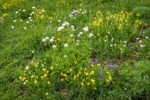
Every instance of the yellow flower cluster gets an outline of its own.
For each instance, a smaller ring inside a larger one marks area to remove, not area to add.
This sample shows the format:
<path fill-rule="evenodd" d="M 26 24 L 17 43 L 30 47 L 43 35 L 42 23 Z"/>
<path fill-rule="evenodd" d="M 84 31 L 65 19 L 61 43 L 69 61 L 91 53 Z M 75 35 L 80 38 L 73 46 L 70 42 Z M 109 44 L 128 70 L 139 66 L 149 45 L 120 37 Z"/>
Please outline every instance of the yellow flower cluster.
<path fill-rule="evenodd" d="M 5 13 L 0 17 L 0 21 L 4 20 L 2 19 L 4 18 L 8 16 L 8 15 L 9 14 Z"/>
<path fill-rule="evenodd" d="M 26 0 L 11 0 L 3 4 L 2 9 L 5 10 L 9 9 L 25 1 Z"/>
<path fill-rule="evenodd" d="M 106 72 L 107 76 L 108 74 L 108 79 L 106 81 L 107 83 L 111 81 L 112 81 L 112 77 L 110 73 L 111 72 Z"/>

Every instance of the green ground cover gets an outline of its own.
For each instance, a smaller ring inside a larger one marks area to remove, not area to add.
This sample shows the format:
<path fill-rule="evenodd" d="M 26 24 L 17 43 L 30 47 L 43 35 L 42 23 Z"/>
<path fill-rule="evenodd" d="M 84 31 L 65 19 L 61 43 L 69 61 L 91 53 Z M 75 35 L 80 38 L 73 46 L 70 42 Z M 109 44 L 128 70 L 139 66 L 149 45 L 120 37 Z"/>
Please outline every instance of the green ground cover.
<path fill-rule="evenodd" d="M 150 39 L 150 0 L 0 0 L 0 100 L 79 100 L 150 100 Z"/>

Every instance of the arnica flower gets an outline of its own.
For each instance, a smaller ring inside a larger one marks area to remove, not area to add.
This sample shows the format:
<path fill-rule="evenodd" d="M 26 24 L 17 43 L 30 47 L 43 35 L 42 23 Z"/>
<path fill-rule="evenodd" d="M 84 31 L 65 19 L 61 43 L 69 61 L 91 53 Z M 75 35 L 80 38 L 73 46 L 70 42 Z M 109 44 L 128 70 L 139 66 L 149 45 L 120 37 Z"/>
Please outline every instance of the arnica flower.
<path fill-rule="evenodd" d="M 37 84 L 37 80 L 34 80 L 34 84 Z"/>
<path fill-rule="evenodd" d="M 90 74 L 92 75 L 96 72 L 93 71 L 91 71 Z"/>
<path fill-rule="evenodd" d="M 91 83 L 94 84 L 95 84 L 95 80 L 93 79 L 91 79 Z"/>
<path fill-rule="evenodd" d="M 80 82 L 81 86 L 85 86 L 84 85 L 83 81 L 81 84 Z"/>
<path fill-rule="evenodd" d="M 111 69 L 114 70 L 116 69 L 116 66 L 114 65 L 108 65 L 108 69 L 111 70 Z"/>
<path fill-rule="evenodd" d="M 50 85 L 50 81 L 48 81 L 47 84 Z"/>
<path fill-rule="evenodd" d="M 99 77 L 102 78 L 104 77 L 104 73 L 102 72 L 100 72 Z"/>
<path fill-rule="evenodd" d="M 50 94 L 47 92 L 44 94 L 47 96 Z"/>

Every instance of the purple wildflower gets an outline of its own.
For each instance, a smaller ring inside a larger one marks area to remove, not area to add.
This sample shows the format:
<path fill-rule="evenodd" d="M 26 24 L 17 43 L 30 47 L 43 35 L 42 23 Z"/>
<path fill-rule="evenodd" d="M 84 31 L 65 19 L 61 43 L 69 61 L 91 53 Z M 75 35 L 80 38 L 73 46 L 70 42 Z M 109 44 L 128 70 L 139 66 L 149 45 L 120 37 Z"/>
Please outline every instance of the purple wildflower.
<path fill-rule="evenodd" d="M 102 72 L 101 71 L 99 77 L 102 78 L 104 77 L 104 73 Z"/>
<path fill-rule="evenodd" d="M 92 59 L 92 64 L 94 65 L 98 64 L 98 59 L 94 59 L 93 61 Z"/>
<path fill-rule="evenodd" d="M 116 69 L 116 66 L 114 65 L 108 65 L 108 69 L 111 70 L 111 69 L 114 70 Z"/>

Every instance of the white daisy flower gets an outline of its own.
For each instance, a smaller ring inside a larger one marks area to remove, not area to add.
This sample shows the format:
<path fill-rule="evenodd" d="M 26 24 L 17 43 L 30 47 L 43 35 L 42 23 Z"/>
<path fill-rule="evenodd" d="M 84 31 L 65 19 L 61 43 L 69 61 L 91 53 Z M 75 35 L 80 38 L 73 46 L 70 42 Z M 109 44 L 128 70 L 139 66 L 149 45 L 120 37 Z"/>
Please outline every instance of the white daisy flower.
<path fill-rule="evenodd" d="M 21 22 L 24 20 L 20 19 L 20 23 Z"/>

